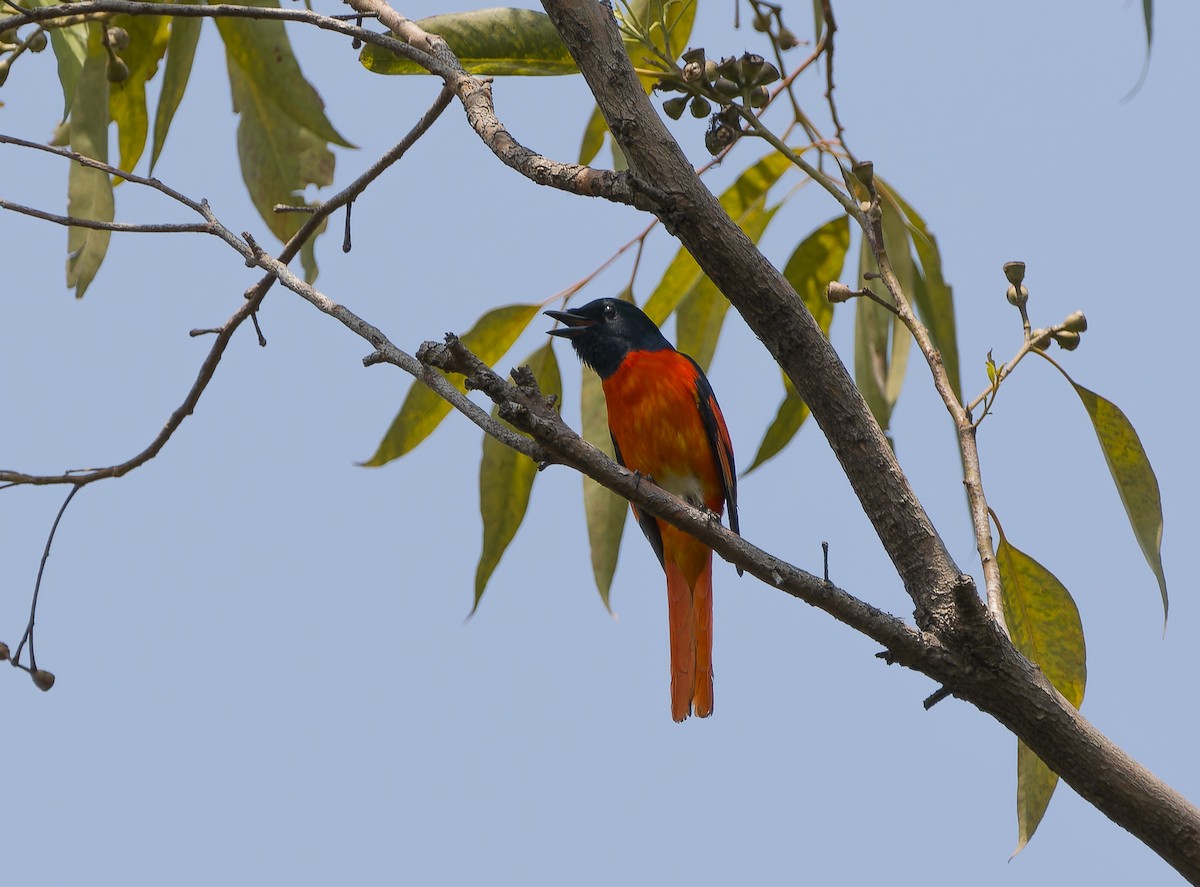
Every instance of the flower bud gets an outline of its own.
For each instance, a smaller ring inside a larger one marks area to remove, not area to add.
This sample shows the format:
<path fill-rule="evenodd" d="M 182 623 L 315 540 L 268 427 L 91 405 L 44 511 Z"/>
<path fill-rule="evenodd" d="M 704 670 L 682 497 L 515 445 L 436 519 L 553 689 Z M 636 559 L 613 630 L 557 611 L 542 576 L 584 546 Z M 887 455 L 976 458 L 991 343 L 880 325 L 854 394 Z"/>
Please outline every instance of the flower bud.
<path fill-rule="evenodd" d="M 130 35 L 126 29 L 119 27 L 115 27 L 107 29 L 107 37 L 109 45 L 118 52 L 125 50 L 129 46 L 130 40 Z"/>
<path fill-rule="evenodd" d="M 1079 333 L 1067 330 L 1052 333 L 1054 339 L 1061 348 L 1068 351 L 1073 351 L 1080 345 L 1081 338 Z"/>
<path fill-rule="evenodd" d="M 827 287 L 826 298 L 831 303 L 839 303 L 846 302 L 854 296 L 853 291 L 844 283 L 837 281 L 830 281 Z"/>
<path fill-rule="evenodd" d="M 861 161 L 854 164 L 852 168 L 852 172 L 858 181 L 865 187 L 869 189 L 872 187 L 874 178 L 872 161 Z"/>
<path fill-rule="evenodd" d="M 35 685 L 44 692 L 50 690 L 53 686 L 55 682 L 55 676 L 49 671 L 42 669 L 37 669 L 31 672 L 31 677 Z"/>
<path fill-rule="evenodd" d="M 663 110 L 671 119 L 678 120 L 682 115 L 687 105 L 689 100 L 687 96 L 679 96 L 666 100 L 663 104 Z"/>
<path fill-rule="evenodd" d="M 751 91 L 749 95 L 750 106 L 757 109 L 765 107 L 769 101 L 769 92 L 765 86 L 756 86 Z"/>
<path fill-rule="evenodd" d="M 1010 304 L 1018 307 L 1024 305 L 1028 299 L 1028 289 L 1023 285 L 1018 286 L 1010 284 L 1006 292 L 1006 297 Z"/>
<path fill-rule="evenodd" d="M 1065 330 L 1077 333 L 1081 333 L 1087 330 L 1087 321 L 1083 311 L 1075 311 L 1063 321 L 1062 326 Z"/>
<path fill-rule="evenodd" d="M 0 641 L 0 661 L 7 661 L 11 655 L 10 649 L 6 643 Z"/>
<path fill-rule="evenodd" d="M 694 118 L 704 118 L 710 115 L 712 111 L 711 105 L 707 100 L 700 96 L 696 96 L 691 100 L 690 109 Z"/>
<path fill-rule="evenodd" d="M 45 32 L 42 30 L 38 30 L 28 38 L 27 46 L 30 51 L 36 53 L 42 52 L 47 48 L 48 42 Z"/>
<path fill-rule="evenodd" d="M 735 82 L 719 75 L 713 83 L 713 87 L 716 92 L 725 97 L 730 99 L 738 97 L 741 91 Z"/>

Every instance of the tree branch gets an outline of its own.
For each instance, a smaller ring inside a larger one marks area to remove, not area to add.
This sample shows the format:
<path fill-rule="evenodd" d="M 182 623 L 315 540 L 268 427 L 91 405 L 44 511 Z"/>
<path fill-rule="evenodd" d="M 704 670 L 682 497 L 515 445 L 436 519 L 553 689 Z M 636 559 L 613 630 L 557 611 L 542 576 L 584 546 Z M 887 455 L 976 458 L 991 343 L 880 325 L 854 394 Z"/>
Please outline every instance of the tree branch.
<path fill-rule="evenodd" d="M 903 475 L 889 447 L 845 369 L 794 291 L 698 182 L 686 160 L 648 100 L 628 62 L 610 11 L 600 4 L 570 0 L 543 0 L 543 5 L 581 69 L 634 173 L 653 188 L 673 196 L 675 204 L 658 215 L 735 307 L 789 377 L 826 436 L 916 606 L 916 620 L 963 660 L 964 666 L 945 682 L 952 692 L 997 718 L 1098 809 L 1140 838 L 1192 882 L 1200 884 L 1200 811 L 1109 741 L 1077 712 L 1032 664 L 1019 655 L 984 608 L 972 583 L 959 571 Z"/>

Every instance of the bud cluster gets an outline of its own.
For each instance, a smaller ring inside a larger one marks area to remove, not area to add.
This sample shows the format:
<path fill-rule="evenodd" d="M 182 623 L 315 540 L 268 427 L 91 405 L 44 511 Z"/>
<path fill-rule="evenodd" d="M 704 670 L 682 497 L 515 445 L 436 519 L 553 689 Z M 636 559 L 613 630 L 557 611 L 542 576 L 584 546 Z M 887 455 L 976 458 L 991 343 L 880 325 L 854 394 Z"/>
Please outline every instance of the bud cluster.
<path fill-rule="evenodd" d="M 0 31 L 0 87 L 4 84 L 7 79 L 13 62 L 26 50 L 36 53 L 42 52 L 47 48 L 48 42 L 44 28 L 38 27 L 22 39 L 15 28 L 11 28 Z"/>
<path fill-rule="evenodd" d="M 664 101 L 663 110 L 671 119 L 679 119 L 688 107 L 695 118 L 713 116 L 704 142 L 711 154 L 718 154 L 742 135 L 737 106 L 757 109 L 765 107 L 770 99 L 768 85 L 781 79 L 777 67 L 760 56 L 748 52 L 739 57 L 728 57 L 718 62 L 707 58 L 704 48 L 696 48 L 682 54 L 683 68 L 664 76 L 656 86 L 660 91 L 684 93 Z M 720 108 L 713 114 L 714 102 Z"/>

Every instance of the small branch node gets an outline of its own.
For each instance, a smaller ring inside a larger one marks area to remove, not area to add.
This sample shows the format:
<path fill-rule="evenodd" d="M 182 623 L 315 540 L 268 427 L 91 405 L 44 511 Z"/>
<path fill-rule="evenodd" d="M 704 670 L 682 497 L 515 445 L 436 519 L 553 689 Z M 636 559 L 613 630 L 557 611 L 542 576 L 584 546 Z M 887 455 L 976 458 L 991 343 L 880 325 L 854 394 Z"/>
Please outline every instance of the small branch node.
<path fill-rule="evenodd" d="M 923 702 L 923 708 L 927 711 L 931 709 L 934 705 L 950 696 L 952 692 L 948 686 L 943 686 L 926 698 Z"/>

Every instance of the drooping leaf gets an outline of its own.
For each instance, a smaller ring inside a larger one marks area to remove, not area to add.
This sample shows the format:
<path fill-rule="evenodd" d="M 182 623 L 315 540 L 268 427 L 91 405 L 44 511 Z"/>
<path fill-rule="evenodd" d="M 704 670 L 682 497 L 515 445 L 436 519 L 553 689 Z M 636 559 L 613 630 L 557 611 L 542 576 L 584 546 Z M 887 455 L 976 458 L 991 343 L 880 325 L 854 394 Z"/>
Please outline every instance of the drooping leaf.
<path fill-rule="evenodd" d="M 912 340 L 911 335 L 894 313 L 872 299 L 859 297 L 856 307 L 855 347 L 855 381 L 877 421 L 885 432 L 889 429 L 891 414 L 900 393 Z M 897 231 L 895 213 L 884 213 L 884 242 L 901 285 L 910 291 L 914 274 L 911 256 L 907 251 L 907 240 Z M 860 279 L 863 285 L 870 287 L 883 299 L 890 300 L 890 296 L 880 282 L 866 280 L 866 272 L 878 273 L 878 267 L 864 237 L 860 247 Z M 895 245 L 902 239 L 904 248 Z M 893 257 L 893 248 L 899 255 Z"/>
<path fill-rule="evenodd" d="M 301 213 L 276 213 L 273 206 L 280 204 L 305 206 L 303 191 L 309 185 L 328 186 L 333 180 L 335 158 L 322 138 L 290 118 L 261 91 L 233 60 L 229 58 L 228 69 L 235 110 L 239 112 L 238 147 L 242 174 L 252 200 L 262 219 L 281 242 L 288 240 L 305 221 Z"/>
<path fill-rule="evenodd" d="M 325 117 L 323 101 L 301 73 L 282 22 L 218 17 L 217 24 L 224 43 L 235 112 L 239 112 L 238 147 L 243 178 L 262 219 L 279 240 L 288 240 L 304 222 L 302 214 L 273 212 L 275 204 L 305 206 L 303 191 L 310 185 L 325 186 L 332 183 L 335 159 L 328 147 L 329 142 L 352 148 Z M 276 8 L 274 0 L 254 0 L 253 5 Z"/>
<path fill-rule="evenodd" d="M 527 76 L 576 74 L 578 69 L 554 27 L 544 13 L 525 9 L 496 8 L 432 16 L 415 22 L 425 31 L 443 38 L 469 73 L 479 75 L 516 75 Z M 419 65 L 372 44 L 366 44 L 360 54 L 360 61 L 368 71 L 381 74 L 428 74 Z"/>
<path fill-rule="evenodd" d="M 477 608 L 492 574 L 523 521 L 537 472 L 537 464 L 527 456 L 514 450 L 486 434 L 483 438 L 483 451 L 480 466 L 480 508 L 483 525 L 482 552 L 477 566 L 472 613 Z M 544 395 L 554 395 L 561 405 L 561 377 L 553 349 L 548 342 L 522 362 L 532 370 Z M 492 415 L 499 420 L 498 408 L 493 408 Z"/>
<path fill-rule="evenodd" d="M 834 307 L 825 296 L 827 284 L 841 276 L 849 246 L 850 233 L 848 216 L 840 216 L 813 231 L 795 248 L 782 273 L 802 299 L 827 336 L 832 322 Z M 766 432 L 752 463 L 746 470 L 747 474 L 781 451 L 797 432 L 809 414 L 807 407 L 784 374 L 785 395 L 774 420 Z"/>
<path fill-rule="evenodd" d="M 154 75 L 167 48 L 170 32 L 169 19 L 164 16 L 140 16 L 118 15 L 111 20 L 110 27 L 123 27 L 130 36 L 129 45 L 119 53 L 129 70 L 128 76 L 123 82 L 110 86 L 110 115 L 118 127 L 119 169 L 131 172 L 143 153 L 149 130 L 149 122 L 146 97 L 146 84 Z"/>
<path fill-rule="evenodd" d="M 106 75 L 107 55 L 101 41 L 101 23 L 91 23 L 89 29 L 86 59 L 76 82 L 69 118 L 69 135 L 72 149 L 92 159 L 108 163 L 109 84 Z M 111 223 L 115 214 L 112 181 L 106 172 L 72 163 L 68 175 L 68 216 Z M 74 287 L 76 298 L 82 298 L 97 273 L 106 253 L 111 232 L 71 226 L 68 230 L 67 287 Z"/>
<path fill-rule="evenodd" d="M 583 496 L 593 575 L 604 606 L 611 613 L 610 593 L 628 510 L 628 502 L 586 475 L 582 475 Z M 581 436 L 614 460 L 615 452 L 608 426 L 606 404 L 600 379 L 596 374 L 585 369 L 582 375 L 581 396 Z M 633 303 L 632 290 L 628 287 L 617 297 Z"/>
<path fill-rule="evenodd" d="M 791 166 L 787 158 L 777 153 L 766 156 L 743 172 L 738 178 L 720 197 L 720 203 L 733 220 L 741 224 L 756 204 Z M 643 307 L 646 314 L 657 324 L 661 325 L 704 276 L 696 262 L 686 250 L 680 249 L 672 260 L 663 277 Z"/>
<path fill-rule="evenodd" d="M 921 216 L 896 191 L 891 185 L 876 177 L 876 184 L 882 199 L 903 216 L 920 268 L 915 271 L 913 289 L 909 295 L 922 322 L 928 329 L 933 343 L 942 356 L 942 361 L 954 391 L 961 397 L 961 386 L 954 306 L 951 287 L 945 281 L 942 270 L 942 261 L 936 239 Z"/>
<path fill-rule="evenodd" d="M 241 18 L 216 17 L 216 22 L 225 46 L 228 63 L 237 66 L 248 86 L 249 95 L 257 102 L 268 102 L 273 105 L 272 114 L 286 117 L 322 141 L 353 148 L 336 130 L 325 115 L 323 100 L 303 75 L 282 22 Z M 247 0 L 242 5 L 276 8 L 280 5 L 273 0 Z"/>
<path fill-rule="evenodd" d="M 600 110 L 597 106 L 593 111 L 585 128 L 578 161 L 580 165 L 588 165 L 595 159 L 602 147 L 608 131 L 606 122 Z"/>
<path fill-rule="evenodd" d="M 65 27 L 49 29 L 51 46 L 56 58 L 58 74 L 64 97 L 63 118 L 67 117 L 73 105 L 77 81 L 83 69 L 88 51 L 88 42 L 89 28 L 85 22 Z M 32 7 L 46 7 L 59 5 L 58 0 L 29 0 L 28 5 Z"/>
<path fill-rule="evenodd" d="M 1076 383 L 1064 372 L 1088 412 L 1106 461 L 1138 543 L 1158 583 L 1164 609 L 1164 626 L 1168 613 L 1168 594 L 1161 556 L 1163 522 L 1160 489 L 1154 472 L 1136 431 L 1123 412 L 1112 402 Z"/>
<path fill-rule="evenodd" d="M 362 464 L 371 467 L 378 467 L 409 452 L 426 438 L 448 414 L 451 408 L 447 402 L 422 383 L 414 382 L 401 408 L 372 457 Z M 487 364 L 492 365 L 504 355 L 535 316 L 541 307 L 536 304 L 518 304 L 493 309 L 483 315 L 461 339 L 465 346 Z M 465 382 L 460 376 L 448 377 L 458 391 L 465 391 Z"/>
<path fill-rule="evenodd" d="M 604 606 L 611 612 L 610 593 L 629 505 L 624 499 L 585 475 L 581 475 L 583 480 L 583 499 L 588 531 L 591 560 L 594 578 Z M 615 460 L 615 453 L 607 423 L 607 412 L 601 381 L 595 373 L 585 370 L 582 375 L 581 402 L 582 425 L 581 436 Z"/>
<path fill-rule="evenodd" d="M 1083 631 L 1077 607 L 1067 590 L 1049 570 L 1011 545 L 997 521 L 999 540 L 996 553 L 1002 584 L 1002 602 L 1005 621 L 1014 646 L 1027 658 L 1038 665 L 1051 683 L 1076 709 L 1082 704 L 1086 682 L 1086 655 Z M 1031 751 L 1018 740 L 1017 801 L 1019 836 L 1014 856 L 1026 845 L 1043 817 L 1059 778 Z"/>
<path fill-rule="evenodd" d="M 677 348 L 692 357 L 706 372 L 709 368 L 730 303 L 706 275 L 702 275 L 677 308 Z M 779 206 L 765 209 L 765 197 L 755 203 L 739 220 L 739 224 L 752 242 L 758 243 Z"/>
<path fill-rule="evenodd" d="M 164 75 L 155 115 L 150 169 L 152 173 L 164 145 L 172 120 L 185 92 L 190 75 L 202 22 L 197 18 L 170 18 L 170 36 L 168 42 Z"/>

